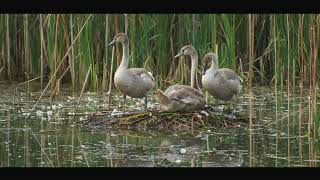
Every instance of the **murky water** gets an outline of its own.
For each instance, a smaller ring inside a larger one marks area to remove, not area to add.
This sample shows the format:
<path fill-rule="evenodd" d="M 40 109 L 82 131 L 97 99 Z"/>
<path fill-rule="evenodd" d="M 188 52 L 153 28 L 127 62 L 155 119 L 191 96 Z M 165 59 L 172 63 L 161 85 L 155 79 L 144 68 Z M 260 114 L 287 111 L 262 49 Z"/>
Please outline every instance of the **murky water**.
<path fill-rule="evenodd" d="M 303 90 L 301 98 L 298 87 L 290 96 L 289 102 L 286 93 L 280 93 L 275 97 L 273 88 L 258 87 L 254 89 L 254 118 L 259 118 L 268 126 L 255 125 L 251 131 L 246 128 L 237 127 L 220 129 L 215 128 L 193 133 L 169 133 L 149 131 L 111 131 L 91 130 L 76 124 L 88 113 L 107 108 L 108 104 L 106 95 L 102 93 L 84 93 L 80 103 L 77 116 L 73 117 L 79 94 L 73 94 L 71 90 L 64 85 L 61 93 L 52 99 L 50 91 L 43 97 L 27 122 L 26 119 L 41 93 L 37 85 L 31 86 L 28 93 L 26 85 L 16 88 L 12 85 L 2 82 L 0 88 L 0 167 L 8 167 L 88 167 L 123 167 L 132 166 L 155 167 L 232 167 L 249 166 L 253 167 L 266 166 L 270 167 L 297 166 L 319 166 L 319 134 L 309 135 L 308 130 L 310 104 L 308 96 L 308 90 Z M 248 96 L 244 93 L 239 99 L 237 110 L 244 113 L 248 111 Z M 137 110 L 143 110 L 143 100 L 128 100 L 131 107 Z M 114 109 L 120 101 L 121 96 L 114 96 Z M 150 108 L 157 108 L 158 104 L 152 103 Z M 151 102 L 156 102 L 151 96 Z"/>

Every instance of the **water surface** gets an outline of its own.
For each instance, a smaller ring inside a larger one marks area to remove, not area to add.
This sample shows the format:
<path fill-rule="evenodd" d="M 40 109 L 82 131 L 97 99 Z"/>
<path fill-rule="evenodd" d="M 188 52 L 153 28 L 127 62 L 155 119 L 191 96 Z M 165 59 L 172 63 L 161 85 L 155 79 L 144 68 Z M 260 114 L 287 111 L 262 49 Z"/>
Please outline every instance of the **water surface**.
<path fill-rule="evenodd" d="M 310 135 L 308 129 L 310 106 L 309 89 L 303 89 L 301 93 L 299 87 L 289 93 L 289 102 L 287 93 L 279 89 L 275 97 L 274 88 L 258 87 L 254 88 L 254 96 L 253 107 L 254 117 L 264 122 L 265 126 L 255 124 L 252 130 L 243 127 L 221 128 L 214 128 L 188 133 L 152 131 L 95 130 L 80 126 L 76 123 L 84 119 L 86 114 L 108 108 L 108 99 L 105 93 L 86 92 L 81 99 L 78 111 L 78 115 L 72 118 L 78 101 L 79 93 L 72 93 L 70 86 L 64 85 L 59 94 L 51 98 L 51 91 L 48 91 L 40 101 L 27 122 L 26 119 L 42 91 L 36 83 L 29 87 L 25 86 L 18 87 L 6 82 L 0 82 L 0 167 L 7 167 L 129 167 L 134 166 L 155 167 L 274 167 L 319 166 L 319 149 L 318 134 Z M 236 109 L 242 113 L 248 113 L 248 97 L 244 89 Z M 132 99 L 128 98 L 129 107 L 133 110 L 143 111 L 143 100 Z M 112 96 L 113 101 L 112 108 L 116 109 L 121 100 L 121 95 L 117 94 Z M 158 105 L 155 99 L 150 95 L 149 108 L 157 109 Z M 210 101 L 214 104 L 215 100 Z"/>

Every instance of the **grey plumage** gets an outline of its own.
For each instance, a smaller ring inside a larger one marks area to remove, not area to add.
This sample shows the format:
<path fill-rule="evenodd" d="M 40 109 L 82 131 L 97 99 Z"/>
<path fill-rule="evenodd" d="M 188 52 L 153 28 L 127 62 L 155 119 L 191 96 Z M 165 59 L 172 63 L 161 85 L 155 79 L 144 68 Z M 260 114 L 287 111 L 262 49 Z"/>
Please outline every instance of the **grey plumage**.
<path fill-rule="evenodd" d="M 242 84 L 242 79 L 230 69 L 226 68 L 224 68 L 218 69 L 218 60 L 215 54 L 213 53 L 207 53 L 204 58 L 204 62 L 205 66 L 210 62 L 208 61 L 212 61 L 212 63 L 211 67 L 207 70 L 205 70 L 205 72 L 202 77 L 202 82 L 204 89 L 210 93 L 216 99 L 225 101 L 229 101 L 240 93 L 242 87 L 241 82 Z"/>
<path fill-rule="evenodd" d="M 178 57 L 184 55 L 190 55 L 192 60 L 191 75 L 191 86 L 181 85 L 173 85 L 168 88 L 165 92 L 158 90 L 157 95 L 161 108 L 165 111 L 172 111 L 170 112 L 179 111 L 191 111 L 198 110 L 202 109 L 205 105 L 205 101 L 203 93 L 197 89 L 198 85 L 196 80 L 197 76 L 196 73 L 198 61 L 198 55 L 195 49 L 190 45 L 188 45 L 183 47 L 180 51 L 175 57 Z"/>
<path fill-rule="evenodd" d="M 153 78 L 145 69 L 141 68 L 131 68 L 126 70 L 120 69 L 118 69 L 115 74 L 114 81 L 116 88 L 123 94 L 125 94 L 133 98 L 141 98 L 145 97 L 147 92 L 148 92 L 152 89 L 153 85 Z"/>
<path fill-rule="evenodd" d="M 147 94 L 153 87 L 154 83 L 154 79 L 152 76 L 152 74 L 145 69 L 143 68 L 132 68 L 128 69 L 129 61 L 129 40 L 126 34 L 122 33 L 117 33 L 119 34 L 116 34 L 113 40 L 109 45 L 111 45 L 117 42 L 118 42 L 122 43 L 123 47 L 123 54 L 121 63 L 114 75 L 114 82 L 116 87 L 124 96 L 124 106 L 125 104 L 125 100 L 127 95 L 133 98 L 141 98 L 145 97 L 145 107 L 147 107 Z"/>

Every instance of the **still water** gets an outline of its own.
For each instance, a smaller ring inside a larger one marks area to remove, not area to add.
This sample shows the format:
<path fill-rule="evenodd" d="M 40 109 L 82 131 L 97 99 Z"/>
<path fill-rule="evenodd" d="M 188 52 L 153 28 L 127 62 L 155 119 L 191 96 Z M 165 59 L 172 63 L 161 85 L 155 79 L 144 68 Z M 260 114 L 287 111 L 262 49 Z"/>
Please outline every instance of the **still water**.
<path fill-rule="evenodd" d="M 319 166 L 319 133 L 309 133 L 309 115 L 311 106 L 308 89 L 297 88 L 289 94 L 289 102 L 287 93 L 278 89 L 276 97 L 274 88 L 258 87 L 254 88 L 253 117 L 262 121 L 264 125 L 255 124 L 252 130 L 243 127 L 221 128 L 215 128 L 189 133 L 150 131 L 130 131 L 89 129 L 78 124 L 89 113 L 108 108 L 108 100 L 105 93 L 97 93 L 87 92 L 83 94 L 77 112 L 77 116 L 73 117 L 80 93 L 72 93 L 71 88 L 64 85 L 59 94 L 52 98 L 50 90 L 45 94 L 28 120 L 26 121 L 30 111 L 36 102 L 42 91 L 38 84 L 17 86 L 6 82 L 0 82 L 0 167 L 133 167 L 252 167 L 276 167 Z M 244 114 L 248 113 L 249 99 L 244 89 L 237 106 L 237 111 Z M 132 110 L 143 111 L 143 100 L 132 99 L 128 98 L 129 106 Z M 121 95 L 112 95 L 113 102 L 112 109 L 116 109 L 121 99 Z M 157 100 L 150 96 L 149 101 L 149 108 L 158 109 Z M 212 99 L 210 103 L 216 102 Z"/>

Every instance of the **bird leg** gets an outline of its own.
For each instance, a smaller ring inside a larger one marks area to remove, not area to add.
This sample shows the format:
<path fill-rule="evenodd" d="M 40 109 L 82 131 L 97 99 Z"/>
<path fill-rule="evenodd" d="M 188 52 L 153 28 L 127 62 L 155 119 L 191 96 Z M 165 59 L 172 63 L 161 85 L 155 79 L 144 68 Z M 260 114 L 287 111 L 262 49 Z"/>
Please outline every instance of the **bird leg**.
<path fill-rule="evenodd" d="M 205 94 L 206 101 L 206 105 L 209 105 L 209 95 L 207 90 Z"/>
<path fill-rule="evenodd" d="M 229 101 L 228 111 L 232 114 L 229 114 L 233 117 L 231 118 L 236 118 L 236 109 L 238 102 L 238 97 L 237 96 L 233 98 L 231 98 L 233 99 Z"/>
<path fill-rule="evenodd" d="M 219 106 L 219 100 L 218 99 L 214 99 L 216 100 L 216 105 Z"/>
<path fill-rule="evenodd" d="M 123 97 L 124 101 L 123 108 L 125 111 L 126 107 L 126 94 L 124 94 Z"/>
<path fill-rule="evenodd" d="M 147 109 L 147 101 L 148 103 L 147 98 L 147 94 L 144 99 L 145 103 L 145 112 Z"/>

